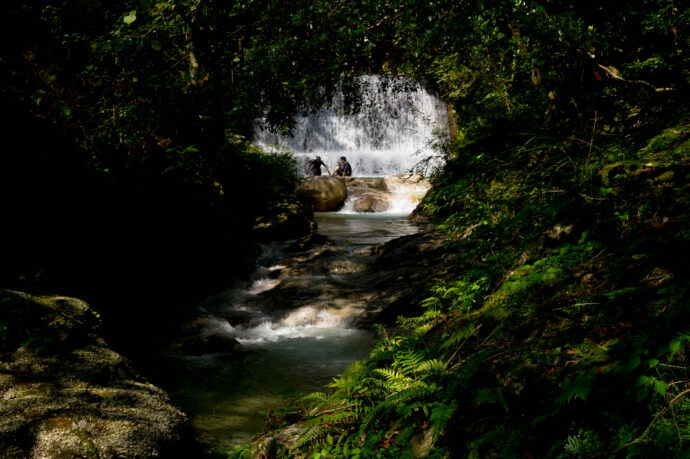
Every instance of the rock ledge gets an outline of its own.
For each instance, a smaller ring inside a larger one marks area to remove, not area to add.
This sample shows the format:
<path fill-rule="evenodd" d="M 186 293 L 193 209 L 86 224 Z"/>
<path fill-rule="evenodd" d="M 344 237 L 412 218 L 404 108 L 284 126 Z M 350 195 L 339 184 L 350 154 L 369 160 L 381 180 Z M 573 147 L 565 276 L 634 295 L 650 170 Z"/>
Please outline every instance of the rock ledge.
<path fill-rule="evenodd" d="M 86 303 L 78 299 L 59 296 L 33 296 L 14 291 L 0 290 L 0 367 L 0 449 L 6 457 L 50 458 L 55 457 L 128 457 L 175 456 L 183 445 L 187 446 L 189 425 L 185 414 L 171 404 L 166 393 L 138 375 L 127 360 L 109 348 L 103 339 L 98 336 L 99 319 Z"/>

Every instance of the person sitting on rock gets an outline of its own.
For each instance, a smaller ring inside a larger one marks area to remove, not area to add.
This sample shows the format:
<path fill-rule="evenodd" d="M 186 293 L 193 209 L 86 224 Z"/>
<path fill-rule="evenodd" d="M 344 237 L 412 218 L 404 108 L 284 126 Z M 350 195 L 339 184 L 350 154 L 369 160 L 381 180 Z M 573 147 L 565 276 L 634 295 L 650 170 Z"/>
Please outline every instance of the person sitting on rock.
<path fill-rule="evenodd" d="M 315 159 L 310 161 L 306 172 L 308 176 L 310 173 L 314 176 L 321 176 L 321 166 L 325 167 L 328 174 L 331 174 L 326 164 L 321 160 L 320 156 L 316 156 Z"/>
<path fill-rule="evenodd" d="M 344 156 L 340 156 L 340 162 L 334 170 L 332 175 L 343 177 L 346 176 L 348 177 L 352 175 L 352 170 L 351 166 Z"/>

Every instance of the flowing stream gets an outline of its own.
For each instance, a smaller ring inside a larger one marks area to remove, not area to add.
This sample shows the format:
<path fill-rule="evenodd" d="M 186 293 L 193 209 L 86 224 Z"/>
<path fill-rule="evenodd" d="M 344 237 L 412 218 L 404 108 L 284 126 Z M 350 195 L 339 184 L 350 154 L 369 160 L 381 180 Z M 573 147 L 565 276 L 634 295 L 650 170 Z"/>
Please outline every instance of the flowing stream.
<path fill-rule="evenodd" d="M 293 395 L 322 390 L 353 361 L 367 358 L 375 339 L 370 331 L 355 328 L 351 322 L 358 312 L 357 308 L 332 308 L 339 292 L 312 298 L 309 305 L 300 307 L 280 317 L 267 314 L 252 304 L 252 300 L 276 287 L 282 281 L 271 276 L 284 268 L 280 263 L 285 245 L 265 246 L 253 280 L 210 298 L 203 305 L 204 313 L 210 318 L 205 329 L 216 333 L 224 331 L 242 343 L 242 352 L 169 357 L 170 372 L 176 376 L 165 387 L 174 399 L 189 415 L 197 440 L 211 451 L 222 451 L 247 442 L 264 428 L 265 412 Z M 337 248 L 344 248 L 350 253 L 418 231 L 418 227 L 401 215 L 382 214 L 356 215 L 325 213 L 317 216 L 319 233 L 330 237 Z M 325 283 L 324 275 L 301 274 L 306 282 Z M 342 276 L 334 272 L 333 277 Z"/>
<path fill-rule="evenodd" d="M 447 130 L 445 105 L 417 84 L 395 85 L 403 80 L 367 76 L 360 78 L 364 109 L 356 115 L 343 115 L 342 94 L 331 106 L 301 117 L 291 138 L 277 137 L 262 129 L 261 120 L 257 121 L 255 143 L 264 148 L 289 148 L 297 156 L 306 159 L 318 154 L 332 167 L 339 156 L 347 156 L 353 167 L 353 177 L 370 177 L 359 181 L 361 187 L 372 181 L 385 182 L 388 204 L 385 212 L 358 214 L 349 200 L 340 212 L 317 214 L 318 234 L 328 237 L 322 244 L 296 253 L 291 241 L 262 246 L 255 273 L 249 281 L 239 283 L 222 293 L 208 298 L 198 307 L 195 334 L 240 342 L 241 351 L 202 353 L 176 352 L 167 356 L 163 365 L 168 376 L 161 384 L 189 416 L 197 440 L 210 453 L 222 452 L 249 441 L 263 430 L 266 411 L 297 394 L 319 391 L 353 361 L 367 358 L 375 339 L 371 332 L 355 327 L 356 320 L 367 305 L 367 295 L 351 295 L 348 275 L 362 272 L 367 261 L 366 249 L 398 237 L 415 233 L 420 229 L 406 218 L 430 186 L 418 176 L 410 177 L 410 173 L 438 162 L 431 144 L 443 137 L 435 130 Z"/>

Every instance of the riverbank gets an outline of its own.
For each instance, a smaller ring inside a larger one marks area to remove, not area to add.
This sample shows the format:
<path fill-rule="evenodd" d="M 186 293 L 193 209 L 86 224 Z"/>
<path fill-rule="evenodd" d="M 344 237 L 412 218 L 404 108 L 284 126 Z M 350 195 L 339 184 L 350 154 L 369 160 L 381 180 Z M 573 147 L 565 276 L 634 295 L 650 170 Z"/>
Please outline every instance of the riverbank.
<path fill-rule="evenodd" d="M 317 391 L 280 410 L 287 414 L 273 424 L 274 429 L 253 445 L 255 451 L 276 451 L 285 446 L 294 456 L 345 457 L 419 457 L 429 455 L 456 457 L 554 457 L 635 455 L 641 457 L 674 457 L 687 455 L 689 394 L 686 374 L 690 365 L 687 301 L 690 283 L 685 265 L 690 251 L 688 234 L 690 171 L 687 120 L 682 120 L 620 156 L 615 148 L 593 161 L 564 161 L 562 150 L 549 146 L 526 151 L 506 149 L 501 139 L 487 139 L 485 144 L 458 146 L 457 154 L 424 200 L 425 213 L 446 236 L 438 255 L 456 254 L 451 277 L 435 279 L 425 298 L 410 309 L 415 312 L 398 320 L 396 328 L 386 327 L 367 361 L 351 366 L 325 390 Z M 389 248 L 392 261 L 407 237 L 384 245 L 376 262 L 383 262 Z M 417 276 L 417 270 L 408 270 L 406 277 Z"/>

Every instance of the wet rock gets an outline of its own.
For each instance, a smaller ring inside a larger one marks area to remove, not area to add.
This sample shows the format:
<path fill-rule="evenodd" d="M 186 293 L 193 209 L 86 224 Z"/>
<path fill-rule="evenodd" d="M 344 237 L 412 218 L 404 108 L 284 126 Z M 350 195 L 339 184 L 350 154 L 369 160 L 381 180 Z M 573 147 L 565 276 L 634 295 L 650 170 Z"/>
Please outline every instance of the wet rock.
<path fill-rule="evenodd" d="M 409 202 L 413 204 L 421 200 L 430 187 L 430 183 L 417 173 L 413 175 L 401 175 L 373 178 L 354 178 L 346 182 L 348 189 L 348 195 L 354 211 L 368 213 L 390 211 L 395 202 Z"/>
<path fill-rule="evenodd" d="M 443 233 L 431 230 L 424 230 L 419 233 L 398 238 L 373 248 L 364 272 L 353 274 L 350 281 L 363 292 L 368 292 L 367 306 L 363 314 L 356 320 L 363 326 L 374 323 L 394 323 L 397 316 L 418 312 L 418 304 L 427 294 L 427 287 L 431 286 L 435 279 L 451 276 L 457 264 L 456 255 L 444 249 L 445 237 Z"/>
<path fill-rule="evenodd" d="M 336 275 L 350 274 L 354 273 L 361 272 L 365 269 L 364 268 L 363 264 L 357 262 L 350 257 L 350 258 L 342 260 L 336 260 L 332 262 L 328 265 L 329 274 Z"/>
<path fill-rule="evenodd" d="M 422 175 L 418 174 L 409 174 L 407 175 L 398 175 L 388 176 L 384 179 L 388 190 L 393 191 L 398 188 L 405 185 L 418 185 L 425 188 L 425 189 L 430 187 L 430 183 L 428 179 L 425 179 Z"/>
<path fill-rule="evenodd" d="M 353 210 L 357 212 L 364 212 L 368 213 L 375 212 L 384 212 L 390 208 L 391 193 L 387 191 L 387 187 L 384 178 L 359 178 L 348 183 L 348 194 L 353 202 Z"/>
<path fill-rule="evenodd" d="M 384 178 L 386 186 L 389 191 L 401 187 L 404 183 L 404 181 L 403 176 L 397 175 L 393 176 L 388 176 Z"/>
<path fill-rule="evenodd" d="M 198 355 L 224 353 L 235 353 L 241 349 L 241 345 L 228 331 L 223 329 L 222 323 L 218 323 L 218 319 L 211 316 L 202 316 L 189 323 L 184 324 L 178 335 L 179 337 L 175 342 L 173 346 L 173 350 L 189 355 Z"/>
<path fill-rule="evenodd" d="M 419 303 L 426 295 L 427 289 L 436 278 L 450 275 L 457 264 L 455 257 L 444 249 L 445 238 L 444 234 L 432 231 L 423 231 L 414 235 L 398 238 L 381 245 L 351 253 L 335 246 L 328 238 L 317 233 L 296 242 L 281 263 L 284 267 L 278 285 L 248 300 L 247 305 L 251 308 L 259 309 L 271 315 L 277 320 L 290 312 L 303 308 L 327 310 L 335 316 L 340 311 L 347 311 L 358 325 L 366 327 L 374 323 L 393 323 L 398 316 L 415 312 Z"/>
<path fill-rule="evenodd" d="M 383 177 L 376 177 L 372 178 L 349 178 L 346 182 L 348 188 L 368 188 L 382 191 L 386 191 L 387 187 L 385 181 Z"/>
<path fill-rule="evenodd" d="M 287 253 L 303 252 L 314 249 L 320 247 L 329 246 L 333 245 L 328 237 L 318 233 L 314 233 L 307 236 L 300 238 L 285 249 Z"/>
<path fill-rule="evenodd" d="M 313 205 L 316 211 L 331 211 L 339 209 L 343 204 L 347 198 L 347 188 L 344 180 L 338 177 L 324 176 L 319 176 L 315 177 L 310 177 L 296 189 L 295 194 L 298 199 L 305 203 Z"/>
<path fill-rule="evenodd" d="M 416 184 L 420 182 L 423 178 L 420 174 L 411 174 L 413 175 L 405 176 L 404 179 L 407 183 Z"/>
<path fill-rule="evenodd" d="M 386 212 L 390 207 L 390 194 L 386 194 L 372 190 L 372 191 L 361 196 L 356 199 L 353 204 L 353 209 L 357 212 L 365 212 L 369 213 L 374 212 Z"/>
<path fill-rule="evenodd" d="M 139 376 L 128 361 L 108 347 L 104 340 L 98 336 L 98 319 L 86 303 L 73 298 L 53 296 L 33 296 L 5 290 L 0 292 L 0 323 L 12 324 L 0 346 L 0 450 L 11 453 L 11 457 L 136 457 L 169 456 L 186 451 L 189 425 L 186 416 L 172 404 L 165 393 Z"/>
<path fill-rule="evenodd" d="M 291 203 L 283 206 L 277 214 L 270 217 L 260 217 L 257 221 L 253 228 L 253 238 L 257 241 L 273 241 L 295 239 L 309 234 L 316 230 L 317 225 L 313 218 L 312 212 L 306 206 L 295 203 Z"/>

